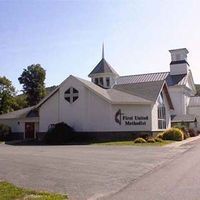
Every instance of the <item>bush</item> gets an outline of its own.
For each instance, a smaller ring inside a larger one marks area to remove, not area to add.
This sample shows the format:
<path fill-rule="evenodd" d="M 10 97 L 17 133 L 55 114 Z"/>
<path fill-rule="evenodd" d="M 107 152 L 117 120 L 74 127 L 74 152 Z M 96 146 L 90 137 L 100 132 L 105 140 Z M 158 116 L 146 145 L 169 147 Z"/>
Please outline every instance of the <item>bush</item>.
<path fill-rule="evenodd" d="M 154 138 L 148 138 L 147 141 L 149 143 L 155 143 L 156 142 Z"/>
<path fill-rule="evenodd" d="M 157 142 L 163 142 L 163 139 L 159 138 L 160 137 L 156 137 L 155 140 Z"/>
<path fill-rule="evenodd" d="M 62 122 L 60 123 L 56 123 L 54 127 L 50 128 L 44 137 L 44 139 L 43 139 L 46 144 L 64 144 L 72 140 L 74 130 L 73 129 L 73 128 Z"/>
<path fill-rule="evenodd" d="M 11 133 L 11 128 L 9 126 L 2 124 L 0 124 L 0 140 L 2 141 L 6 140 L 7 136 Z"/>
<path fill-rule="evenodd" d="M 188 132 L 190 136 L 190 137 L 194 137 L 198 135 L 197 134 L 194 129 L 193 130 L 192 128 L 188 130 Z"/>
<path fill-rule="evenodd" d="M 163 139 L 163 133 L 159 133 L 156 137 L 157 138 Z"/>
<path fill-rule="evenodd" d="M 182 131 L 184 135 L 184 140 L 190 137 L 190 136 L 189 132 L 185 131 L 187 132 Z"/>
<path fill-rule="evenodd" d="M 190 137 L 190 136 L 187 129 L 184 125 L 177 125 L 175 126 L 174 127 L 174 128 L 178 128 L 179 129 L 183 132 L 184 136 L 184 139 L 186 139 Z"/>
<path fill-rule="evenodd" d="M 176 128 L 171 128 L 167 130 L 163 133 L 163 139 L 166 140 L 181 141 L 184 139 L 184 135 L 182 131 L 180 129 Z"/>
<path fill-rule="evenodd" d="M 144 134 L 140 134 L 139 137 L 144 139 L 147 140 L 150 136 L 150 135 L 146 133 L 147 134 L 142 133 Z"/>
<path fill-rule="evenodd" d="M 137 137 L 134 141 L 134 143 L 144 143 L 148 142 L 144 139 L 140 137 L 138 139 Z"/>

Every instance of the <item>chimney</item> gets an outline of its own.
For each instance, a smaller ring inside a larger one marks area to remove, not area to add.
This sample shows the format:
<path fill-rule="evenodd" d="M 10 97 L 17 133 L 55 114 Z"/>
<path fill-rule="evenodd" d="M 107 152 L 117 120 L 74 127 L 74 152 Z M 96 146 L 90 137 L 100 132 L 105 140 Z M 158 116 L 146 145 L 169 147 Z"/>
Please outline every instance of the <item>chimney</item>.
<path fill-rule="evenodd" d="M 187 74 L 189 69 L 189 65 L 187 61 L 187 54 L 190 52 L 185 48 L 180 48 L 182 49 L 177 49 L 169 50 L 169 51 L 171 54 L 170 72 L 170 75 L 176 75 L 183 74 Z"/>

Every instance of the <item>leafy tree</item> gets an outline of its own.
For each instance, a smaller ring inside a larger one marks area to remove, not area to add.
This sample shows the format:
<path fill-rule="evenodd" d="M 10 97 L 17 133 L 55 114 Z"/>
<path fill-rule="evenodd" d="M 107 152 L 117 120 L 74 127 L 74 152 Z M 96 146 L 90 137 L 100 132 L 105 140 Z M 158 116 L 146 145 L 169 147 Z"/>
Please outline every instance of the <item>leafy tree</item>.
<path fill-rule="evenodd" d="M 26 95 L 22 94 L 15 96 L 15 101 L 13 107 L 14 110 L 18 110 L 24 108 L 26 108 L 28 105 L 26 99 Z"/>
<path fill-rule="evenodd" d="M 15 89 L 12 85 L 12 82 L 4 76 L 2 77 L 0 77 L 0 114 L 6 113 L 12 111 L 13 111 L 13 106 L 15 103 L 15 98 L 14 100 L 15 93 Z"/>
<path fill-rule="evenodd" d="M 18 79 L 21 85 L 22 83 L 23 85 L 23 91 L 27 98 L 28 99 L 26 99 L 29 106 L 36 105 L 45 95 L 45 86 L 44 81 L 46 76 L 46 72 L 45 71 L 41 66 L 40 64 L 33 64 L 29 66 L 28 66 L 26 70 L 25 68 L 23 72 L 21 75 Z"/>

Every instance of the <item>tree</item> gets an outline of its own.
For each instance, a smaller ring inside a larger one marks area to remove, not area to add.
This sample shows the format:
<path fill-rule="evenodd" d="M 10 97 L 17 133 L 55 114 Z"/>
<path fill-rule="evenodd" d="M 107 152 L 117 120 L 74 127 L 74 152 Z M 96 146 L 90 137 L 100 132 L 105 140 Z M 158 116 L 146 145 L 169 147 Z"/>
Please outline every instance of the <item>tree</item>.
<path fill-rule="evenodd" d="M 26 95 L 22 94 L 15 96 L 15 101 L 13 107 L 14 110 L 18 110 L 24 108 L 26 108 L 28 105 L 26 99 Z"/>
<path fill-rule="evenodd" d="M 4 76 L 2 77 L 0 77 L 0 114 L 6 113 L 12 111 L 13 111 L 13 106 L 15 103 L 15 98 L 14 100 L 15 93 L 15 89 L 12 85 L 12 82 Z"/>
<path fill-rule="evenodd" d="M 23 72 L 21 75 L 18 79 L 21 85 L 22 83 L 23 85 L 23 91 L 26 96 L 27 103 L 29 106 L 36 105 L 45 95 L 45 86 L 44 81 L 46 76 L 46 72 L 45 71 L 41 66 L 40 64 L 33 64 L 29 66 L 28 66 L 26 70 L 25 68 Z"/>

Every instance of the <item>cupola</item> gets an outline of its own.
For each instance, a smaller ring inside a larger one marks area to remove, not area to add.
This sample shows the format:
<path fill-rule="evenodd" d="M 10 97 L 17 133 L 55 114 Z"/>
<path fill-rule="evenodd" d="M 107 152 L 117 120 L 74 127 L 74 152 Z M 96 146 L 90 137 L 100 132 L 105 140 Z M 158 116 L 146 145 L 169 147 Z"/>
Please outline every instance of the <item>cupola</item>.
<path fill-rule="evenodd" d="M 101 60 L 91 72 L 88 76 L 90 77 L 92 82 L 101 87 L 107 89 L 111 88 L 114 84 L 115 83 L 115 79 L 119 76 L 118 74 L 105 59 L 104 56 L 104 44 L 102 47 L 102 58 Z"/>
<path fill-rule="evenodd" d="M 181 49 L 177 49 L 169 50 L 169 51 L 171 54 L 170 72 L 170 75 L 174 75 L 187 74 L 189 70 L 189 65 L 187 61 L 187 54 L 190 52 L 185 48 L 179 48 Z"/>

